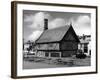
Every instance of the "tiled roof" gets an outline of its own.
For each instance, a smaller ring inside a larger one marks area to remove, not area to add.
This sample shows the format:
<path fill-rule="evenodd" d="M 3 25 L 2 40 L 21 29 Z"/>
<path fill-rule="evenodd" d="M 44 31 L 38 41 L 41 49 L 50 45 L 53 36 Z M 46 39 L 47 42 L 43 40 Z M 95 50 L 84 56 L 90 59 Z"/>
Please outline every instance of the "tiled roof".
<path fill-rule="evenodd" d="M 70 26 L 71 25 L 67 25 L 62 27 L 51 29 L 49 29 L 44 31 L 36 42 L 37 43 L 42 43 L 49 42 L 53 42 L 62 40 L 67 31 L 69 30 Z"/>

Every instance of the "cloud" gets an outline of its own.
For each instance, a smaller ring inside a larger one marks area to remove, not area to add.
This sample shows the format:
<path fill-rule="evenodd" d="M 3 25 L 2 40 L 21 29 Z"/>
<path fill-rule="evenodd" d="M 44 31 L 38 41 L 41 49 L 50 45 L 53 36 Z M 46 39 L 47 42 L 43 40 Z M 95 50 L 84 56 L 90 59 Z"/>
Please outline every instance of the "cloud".
<path fill-rule="evenodd" d="M 39 12 L 33 15 L 25 16 L 24 23 L 27 23 L 24 25 L 28 25 L 26 26 L 32 29 L 41 30 L 45 29 L 44 28 L 44 19 L 47 18 L 48 20 L 48 28 L 50 29 L 62 26 L 66 25 L 66 21 L 64 19 L 60 18 L 53 19 L 51 15 L 46 12 Z"/>
<path fill-rule="evenodd" d="M 38 40 L 38 38 L 42 33 L 44 31 L 35 30 L 37 31 L 32 32 L 32 34 L 30 34 L 29 38 L 28 36 L 28 40 L 30 40 L 35 41 L 37 38 Z"/>
<path fill-rule="evenodd" d="M 24 23 L 31 22 L 34 20 L 34 16 L 32 15 L 26 15 L 24 18 Z"/>
<path fill-rule="evenodd" d="M 76 20 L 72 19 L 71 18 L 72 24 L 75 30 L 78 35 L 87 34 L 87 35 L 91 34 L 91 28 L 90 30 L 91 26 L 91 20 L 89 16 L 85 15 L 81 16 L 79 16 Z"/>
<path fill-rule="evenodd" d="M 66 18 L 66 20 L 62 18 L 56 17 L 58 18 L 53 18 L 53 16 L 52 16 L 47 12 L 39 12 L 37 13 L 36 13 L 32 15 L 26 15 L 24 19 L 24 23 L 26 27 L 30 28 L 34 31 L 30 34 L 29 35 L 28 39 L 31 40 L 35 41 L 42 33 L 44 28 L 44 19 L 47 18 L 48 20 L 48 28 L 51 29 L 58 27 L 61 27 L 67 25 L 65 24 L 70 24 L 71 21 L 72 23 L 73 27 L 75 30 L 75 31 L 78 35 L 87 34 L 91 34 L 90 28 L 91 24 L 91 17 L 87 15 L 82 15 L 75 17 L 76 16 L 71 16 L 73 17 L 67 20 Z"/>
<path fill-rule="evenodd" d="M 90 24 L 90 17 L 86 15 L 82 16 L 79 16 L 77 20 L 77 23 L 81 24 L 86 25 Z"/>
<path fill-rule="evenodd" d="M 26 24 L 33 23 L 29 25 L 27 27 L 38 30 L 40 30 L 44 28 L 44 19 L 46 18 L 50 20 L 52 18 L 48 13 L 44 12 L 39 12 L 33 15 L 27 16 L 26 16 L 24 20 L 24 23 L 28 23 Z"/>
<path fill-rule="evenodd" d="M 61 18 L 57 18 L 53 20 L 51 22 L 49 22 L 48 27 L 49 29 L 52 29 L 57 27 L 60 27 L 66 25 L 66 21 L 64 19 L 61 19 Z M 27 39 L 34 41 L 39 38 L 40 35 L 42 34 L 43 30 L 36 30 L 32 32 L 32 34 L 29 35 L 29 38 Z M 36 23 L 39 23 L 40 24 L 41 23 L 41 25 L 45 26 L 43 24 L 44 22 L 42 23 L 42 18 L 39 20 L 40 22 L 38 22 L 38 19 L 39 19 L 40 15 L 36 17 L 36 19 L 35 19 L 37 21 Z M 34 26 L 37 26 L 37 24 L 34 24 Z M 37 19 L 37 17 L 39 18 Z M 37 20 L 36 19 L 37 19 Z M 43 28 L 44 28 L 44 27 Z"/>
<path fill-rule="evenodd" d="M 56 28 L 57 27 L 61 27 L 66 25 L 66 21 L 64 19 L 60 18 L 57 18 L 53 20 L 49 23 L 49 29 Z"/>
<path fill-rule="evenodd" d="M 51 15 L 46 12 L 38 12 L 38 13 L 31 15 L 26 16 L 28 15 L 26 15 L 24 19 L 24 23 L 26 27 L 33 29 L 33 32 L 29 35 L 28 40 L 33 40 L 34 41 L 42 34 L 44 27 L 44 19 L 47 18 L 48 20 L 48 28 L 50 29 L 58 27 L 63 26 L 66 24 L 65 20 L 61 18 L 52 19 Z"/>

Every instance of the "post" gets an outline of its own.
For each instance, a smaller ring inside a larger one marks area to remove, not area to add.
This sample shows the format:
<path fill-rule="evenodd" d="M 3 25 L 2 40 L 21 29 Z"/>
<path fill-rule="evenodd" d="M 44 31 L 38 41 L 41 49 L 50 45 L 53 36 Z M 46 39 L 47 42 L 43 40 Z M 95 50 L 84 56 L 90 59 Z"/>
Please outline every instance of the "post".
<path fill-rule="evenodd" d="M 51 58 L 51 53 L 49 51 L 49 58 Z"/>
<path fill-rule="evenodd" d="M 60 51 L 59 56 L 61 59 L 61 53 Z"/>

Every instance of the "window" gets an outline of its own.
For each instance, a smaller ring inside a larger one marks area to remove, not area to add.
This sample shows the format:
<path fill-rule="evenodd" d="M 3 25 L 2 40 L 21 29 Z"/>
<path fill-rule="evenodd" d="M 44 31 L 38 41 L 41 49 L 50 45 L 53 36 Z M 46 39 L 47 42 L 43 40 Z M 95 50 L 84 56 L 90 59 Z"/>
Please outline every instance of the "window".
<path fill-rule="evenodd" d="M 59 57 L 59 53 L 54 52 L 54 54 L 52 51 L 51 56 L 52 57 Z"/>
<path fill-rule="evenodd" d="M 49 57 L 49 52 L 45 52 L 45 56 L 48 57 Z"/>
<path fill-rule="evenodd" d="M 48 47 L 53 47 L 53 44 L 48 44 Z"/>

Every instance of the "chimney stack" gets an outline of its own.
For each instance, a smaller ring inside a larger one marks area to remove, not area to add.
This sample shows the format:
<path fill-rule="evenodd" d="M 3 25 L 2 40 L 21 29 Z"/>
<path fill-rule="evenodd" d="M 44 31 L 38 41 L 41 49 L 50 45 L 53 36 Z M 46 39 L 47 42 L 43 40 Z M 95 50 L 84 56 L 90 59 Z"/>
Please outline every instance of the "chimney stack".
<path fill-rule="evenodd" d="M 48 28 L 48 19 L 44 19 L 44 30 L 47 30 Z"/>

